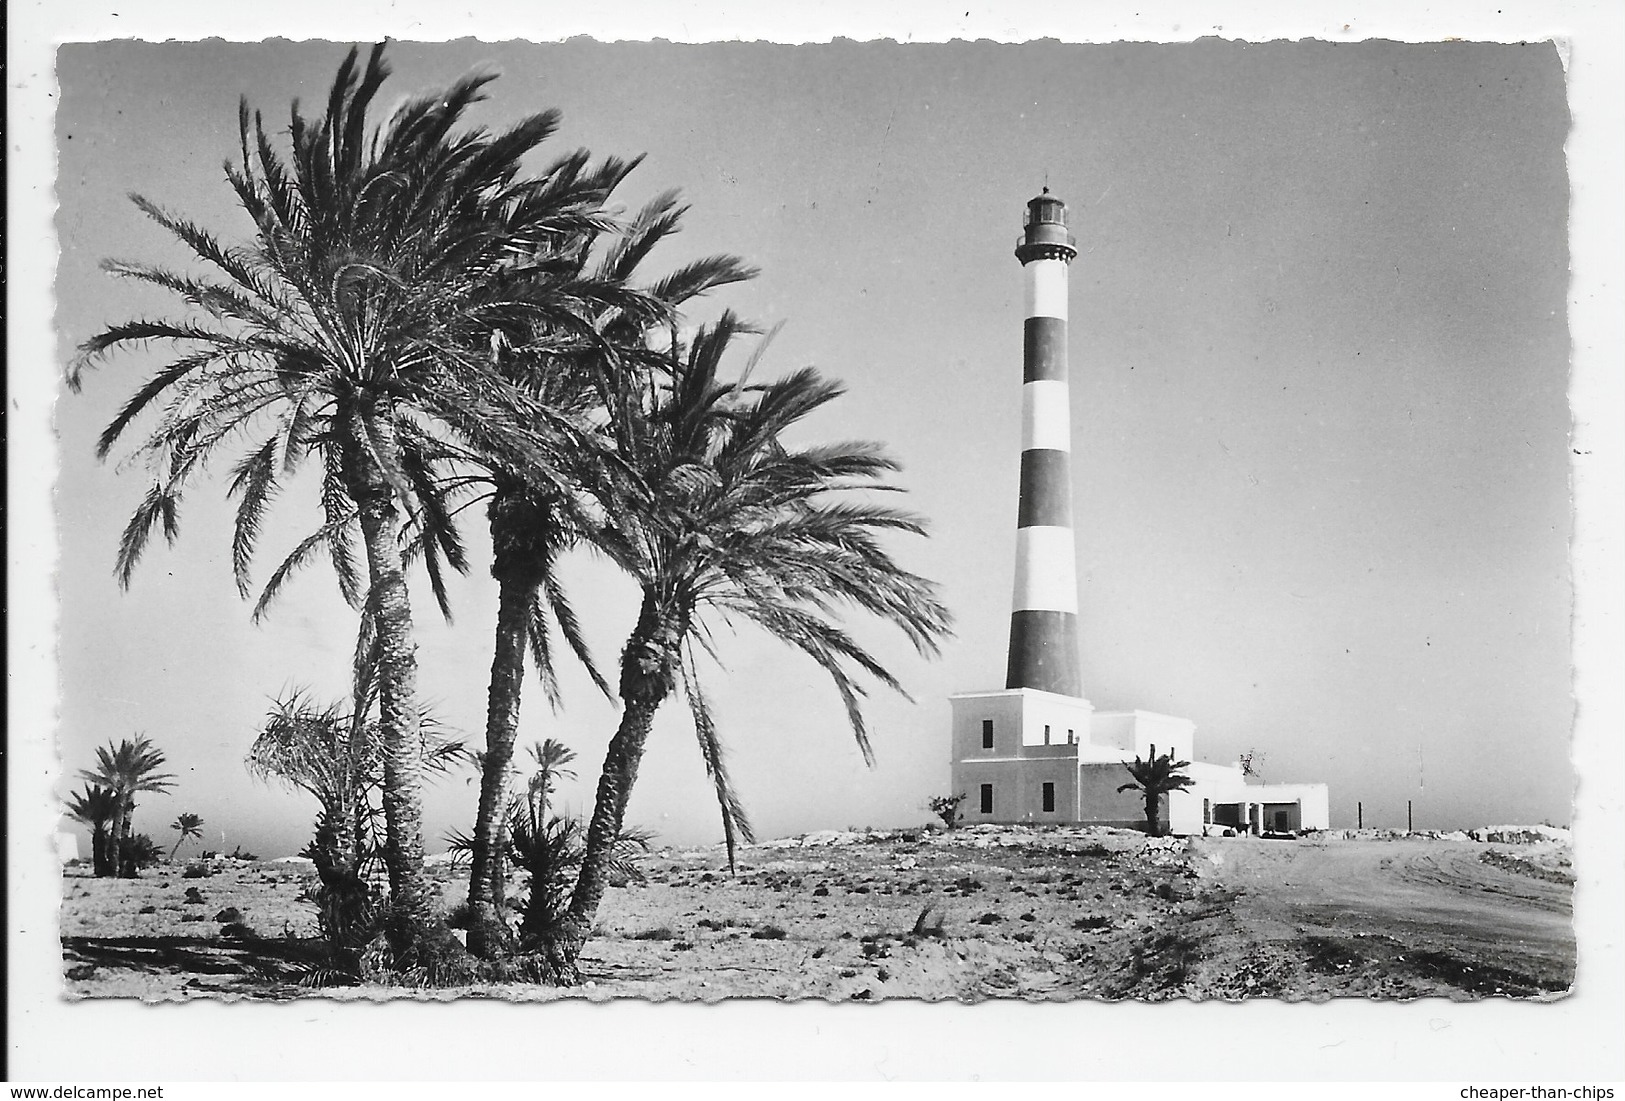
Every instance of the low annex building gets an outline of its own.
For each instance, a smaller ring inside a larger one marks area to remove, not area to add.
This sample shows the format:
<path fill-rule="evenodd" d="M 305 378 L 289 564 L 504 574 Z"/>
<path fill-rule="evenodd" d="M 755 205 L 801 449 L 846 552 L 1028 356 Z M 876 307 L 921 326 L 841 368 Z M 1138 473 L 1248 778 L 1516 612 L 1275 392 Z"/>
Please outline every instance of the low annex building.
<path fill-rule="evenodd" d="M 960 809 L 966 823 L 1060 823 L 1139 827 L 1145 822 L 1144 797 L 1137 791 L 1118 792 L 1118 787 L 1132 779 L 1124 764 L 1172 751 L 1176 759 L 1193 762 L 1182 771 L 1196 783 L 1163 797 L 1161 823 L 1165 832 L 1188 835 L 1223 832 L 1286 833 L 1329 828 L 1329 796 L 1327 784 L 1266 784 L 1249 782 L 1239 764 L 1221 765 L 1195 760 L 1193 722 L 1147 711 L 1095 712 L 1088 700 L 1027 688 L 951 696 L 953 791 L 968 796 Z"/>
<path fill-rule="evenodd" d="M 1231 830 L 1280 833 L 1329 828 L 1328 790 L 1325 784 L 1250 784 L 1239 765 L 1224 766 L 1196 761 L 1192 721 L 1144 711 L 1095 712 L 1082 690 L 1075 555 L 1072 520 L 1070 407 L 1067 356 L 1068 268 L 1077 253 L 1062 201 L 1045 190 L 1027 204 L 1027 218 L 1015 251 L 1024 276 L 1023 426 L 1014 592 L 1005 690 L 952 696 L 952 790 L 967 797 L 960 810 L 965 821 L 975 823 L 1081 823 L 1133 827 L 1145 823 L 1145 800 L 1138 791 L 1118 792 L 1131 778 L 1124 764 L 1172 751 L 1195 784 L 1162 798 L 1162 829 L 1180 834 Z"/>

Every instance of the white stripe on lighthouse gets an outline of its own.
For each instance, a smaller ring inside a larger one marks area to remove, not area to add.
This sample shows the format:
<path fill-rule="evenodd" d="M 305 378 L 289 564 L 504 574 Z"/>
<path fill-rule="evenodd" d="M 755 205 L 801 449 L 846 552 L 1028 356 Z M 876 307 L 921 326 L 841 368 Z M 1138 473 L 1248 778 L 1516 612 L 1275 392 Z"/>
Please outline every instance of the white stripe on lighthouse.
<path fill-rule="evenodd" d="M 1023 450 L 1043 449 L 1070 451 L 1069 397 L 1068 382 L 1056 380 L 1039 380 L 1025 383 L 1023 387 Z"/>
<path fill-rule="evenodd" d="M 1074 535 L 1069 527 L 1033 526 L 1018 529 L 1013 611 L 1053 611 L 1077 613 L 1077 598 Z"/>
<path fill-rule="evenodd" d="M 1066 319 L 1068 286 L 1066 261 L 1057 259 L 1038 259 L 1027 262 L 1023 267 L 1025 277 L 1025 317 L 1052 317 Z"/>

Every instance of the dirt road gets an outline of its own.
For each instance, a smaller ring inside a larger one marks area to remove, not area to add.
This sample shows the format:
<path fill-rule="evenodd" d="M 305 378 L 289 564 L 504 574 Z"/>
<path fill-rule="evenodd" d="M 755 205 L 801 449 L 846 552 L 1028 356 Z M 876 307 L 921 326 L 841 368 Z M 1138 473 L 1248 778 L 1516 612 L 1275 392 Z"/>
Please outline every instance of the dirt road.
<path fill-rule="evenodd" d="M 1572 880 L 1565 851 L 1552 846 L 1500 845 L 1432 838 L 1279 841 L 1242 837 L 1194 841 L 1197 868 L 1218 897 L 1229 896 L 1226 918 L 1200 930 L 1208 953 L 1197 973 L 1218 980 L 1220 996 L 1235 993 L 1224 972 L 1240 974 L 1243 994 L 1282 993 L 1312 997 L 1347 995 L 1549 996 L 1566 990 L 1574 980 L 1575 946 L 1571 914 Z"/>

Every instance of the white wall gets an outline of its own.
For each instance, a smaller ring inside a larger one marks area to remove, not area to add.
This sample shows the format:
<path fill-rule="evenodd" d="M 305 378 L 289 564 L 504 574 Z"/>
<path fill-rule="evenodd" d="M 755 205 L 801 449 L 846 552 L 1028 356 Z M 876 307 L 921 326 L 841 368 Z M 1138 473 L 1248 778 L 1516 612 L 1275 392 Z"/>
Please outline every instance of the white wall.
<path fill-rule="evenodd" d="M 1158 756 L 1172 751 L 1176 759 L 1195 761 L 1194 740 L 1195 724 L 1189 720 L 1136 709 L 1128 712 L 1100 712 L 1093 717 L 1094 744 L 1115 747 L 1143 758 L 1149 757 L 1154 744 Z"/>
<path fill-rule="evenodd" d="M 1077 804 L 1077 752 L 1089 739 L 1092 708 L 1087 701 L 1029 689 L 1016 689 L 993 692 L 951 696 L 952 715 L 952 792 L 967 794 L 961 810 L 965 822 L 1060 822 L 1073 820 Z M 980 812 L 980 786 L 994 785 L 994 812 L 988 816 Z M 1056 784 L 1056 804 L 1053 812 L 1042 811 L 1042 783 Z M 983 722 L 993 721 L 993 748 L 983 748 Z M 1045 725 L 1050 726 L 1048 745 L 1045 741 Z M 1067 743 L 1069 730 L 1077 743 Z"/>
<path fill-rule="evenodd" d="M 1017 756 L 1023 747 L 1045 746 L 1045 726 L 1049 727 L 1049 745 L 1066 745 L 1070 731 L 1078 744 L 1090 741 L 1092 707 L 1088 701 L 1030 689 L 1012 689 L 996 692 L 955 695 L 950 700 L 953 717 L 953 757 L 954 761 Z M 988 751 L 982 747 L 982 722 L 988 718 L 994 721 L 994 748 Z"/>
<path fill-rule="evenodd" d="M 1307 783 L 1303 784 L 1271 784 L 1249 785 L 1246 790 L 1246 795 L 1249 800 L 1261 803 L 1298 803 L 1301 808 L 1301 829 L 1329 829 L 1329 787 L 1323 783 Z"/>

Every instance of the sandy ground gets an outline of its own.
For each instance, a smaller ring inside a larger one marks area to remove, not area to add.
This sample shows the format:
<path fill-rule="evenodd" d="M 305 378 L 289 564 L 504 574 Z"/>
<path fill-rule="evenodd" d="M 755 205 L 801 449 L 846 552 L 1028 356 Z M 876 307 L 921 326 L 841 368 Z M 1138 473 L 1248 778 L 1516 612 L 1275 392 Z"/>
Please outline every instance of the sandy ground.
<path fill-rule="evenodd" d="M 437 997 L 718 999 L 732 997 L 847 999 L 1248 998 L 1557 996 L 1572 984 L 1575 960 L 1568 847 L 1561 840 L 1519 845 L 1418 838 L 1377 840 L 1220 838 L 1152 841 L 1125 830 L 974 827 L 947 832 L 824 833 L 747 848 L 732 876 L 721 848 L 658 851 L 643 860 L 644 883 L 610 891 L 581 965 L 588 984 L 571 992 L 531 986 L 477 987 L 431 992 Z M 95 880 L 82 868 L 68 868 L 61 914 L 67 997 L 192 998 L 389 997 L 428 991 L 321 986 L 309 864 L 215 861 L 208 876 L 184 879 L 180 867 L 152 870 L 136 881 Z M 463 896 L 461 873 L 442 863 L 433 869 L 447 906 Z"/>

